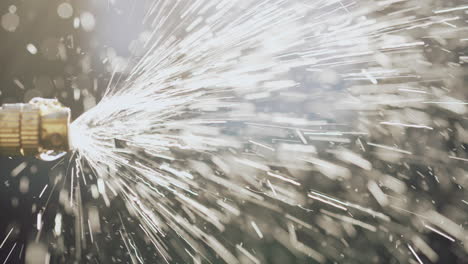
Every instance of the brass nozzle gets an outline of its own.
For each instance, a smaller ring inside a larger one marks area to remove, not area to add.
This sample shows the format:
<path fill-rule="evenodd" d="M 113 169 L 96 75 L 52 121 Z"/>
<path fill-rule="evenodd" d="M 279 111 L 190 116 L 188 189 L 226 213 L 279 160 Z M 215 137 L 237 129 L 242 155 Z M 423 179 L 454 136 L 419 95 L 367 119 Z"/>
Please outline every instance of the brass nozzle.
<path fill-rule="evenodd" d="M 0 109 L 0 155 L 9 156 L 32 156 L 49 151 L 60 152 L 64 152 L 69 150 L 69 143 L 68 130 L 70 119 L 70 109 L 63 106 L 55 99 L 33 98 L 29 103 L 25 104 L 20 103 L 16 104 L 4 104 Z"/>

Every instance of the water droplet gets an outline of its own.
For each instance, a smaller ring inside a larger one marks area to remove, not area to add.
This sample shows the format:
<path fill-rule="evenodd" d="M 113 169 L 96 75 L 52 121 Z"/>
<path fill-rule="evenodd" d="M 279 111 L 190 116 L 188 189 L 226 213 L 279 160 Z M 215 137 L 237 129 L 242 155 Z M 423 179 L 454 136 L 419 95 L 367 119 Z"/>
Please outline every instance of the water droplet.
<path fill-rule="evenodd" d="M 8 14 L 4 14 L 1 19 L 1 24 L 4 29 L 10 32 L 14 32 L 17 28 L 19 26 L 19 22 L 20 20 L 18 15 L 11 13 L 6 13 Z"/>
<path fill-rule="evenodd" d="M 17 9 L 18 8 L 14 5 L 11 5 L 9 8 L 9 12 L 13 14 L 16 13 Z"/>
<path fill-rule="evenodd" d="M 43 244 L 31 242 L 31 243 L 27 245 L 26 250 L 26 256 L 25 254 L 26 263 L 31 264 L 36 264 L 49 263 L 45 261 L 48 259 L 48 255 L 49 255 L 47 247 Z"/>
<path fill-rule="evenodd" d="M 73 14 L 73 8 L 69 3 L 63 2 L 65 3 L 62 3 L 58 6 L 57 11 L 58 14 L 61 18 L 66 19 L 70 18 Z"/>
<path fill-rule="evenodd" d="M 73 21 L 73 26 L 76 30 L 80 25 L 80 19 L 77 17 L 75 17 Z"/>
<path fill-rule="evenodd" d="M 88 31 L 88 32 L 93 30 L 95 26 L 95 20 L 94 15 L 88 12 L 83 12 L 80 17 L 81 23 L 82 28 L 86 31 Z"/>
<path fill-rule="evenodd" d="M 39 156 L 39 157 L 41 160 L 46 161 L 53 161 L 58 159 L 62 157 L 68 153 L 66 152 L 60 152 L 58 153 L 54 151 L 48 151 L 44 153 L 41 153 Z"/>
<path fill-rule="evenodd" d="M 32 54 L 37 54 L 37 50 L 38 51 L 35 45 L 34 45 L 30 43 L 31 44 L 27 44 L 26 49 Z"/>

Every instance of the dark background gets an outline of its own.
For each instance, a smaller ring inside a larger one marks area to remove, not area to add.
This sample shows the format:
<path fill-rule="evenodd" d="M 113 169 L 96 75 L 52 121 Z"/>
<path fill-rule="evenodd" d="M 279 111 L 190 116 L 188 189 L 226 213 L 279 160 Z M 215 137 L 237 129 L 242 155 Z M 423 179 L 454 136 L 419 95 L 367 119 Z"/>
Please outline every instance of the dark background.
<path fill-rule="evenodd" d="M 32 97 L 58 98 L 61 103 L 71 108 L 73 120 L 98 100 L 109 81 L 117 59 L 126 60 L 139 51 L 131 46 L 132 40 L 137 39 L 143 28 L 140 18 L 145 12 L 146 1 L 119 1 L 115 2 L 83 0 L 65 1 L 49 0 L 33 1 L 1 0 L 0 5 L 0 104 L 28 102 Z M 7 263 L 23 263 L 25 259 L 25 246 L 35 240 L 37 212 L 45 208 L 52 215 L 45 221 L 53 224 L 57 206 L 52 203 L 57 201 L 59 194 L 56 189 L 52 191 L 54 178 L 52 169 L 55 165 L 56 171 L 65 170 L 66 166 L 57 162 L 47 162 L 32 158 L 18 158 L 0 157 L 0 244 L 13 227 L 13 231 L 0 249 L 0 263 L 4 262 L 14 246 Z M 76 29 L 73 21 L 84 13 L 92 14 L 95 20 L 95 28 L 85 30 L 81 25 Z M 58 13 L 59 4 L 68 3 L 73 7 L 73 15 L 69 18 L 61 18 Z M 11 171 L 24 162 L 28 163 L 26 168 L 13 178 Z M 27 44 L 33 44 L 37 50 L 37 54 L 31 54 L 27 49 Z M 20 192 L 20 182 L 28 186 L 27 191 Z M 53 263 L 64 263 L 64 259 L 52 259 Z M 48 185 L 42 197 L 38 196 L 46 185 Z M 112 262 L 104 257 L 100 259 L 103 263 Z"/>
<path fill-rule="evenodd" d="M 77 0 L 69 1 L 73 8 L 73 17 L 62 19 L 57 13 L 57 7 L 64 1 L 50 0 L 24 1 L 2 0 L 0 4 L 0 17 L 12 12 L 10 7 L 14 7 L 19 23 L 15 30 L 11 32 L 0 25 L 0 104 L 26 102 L 33 97 L 57 98 L 65 105 L 71 108 L 73 117 L 77 117 L 93 102 L 98 101 L 109 80 L 117 60 L 122 59 L 130 62 L 137 59 L 140 51 L 134 41 L 144 29 L 140 19 L 146 10 L 147 2 L 142 0 L 124 1 Z M 66 163 L 57 165 L 57 162 L 46 162 L 31 158 L 16 158 L 0 157 L 0 244 L 13 227 L 13 232 L 0 250 L 0 264 L 6 259 L 15 244 L 15 247 L 7 263 L 24 263 L 24 246 L 35 239 L 37 211 L 46 208 L 52 211 L 56 209 L 54 204 L 47 204 L 47 200 L 55 201 L 59 193 L 51 191 L 55 175 L 53 171 L 66 170 Z M 468 263 L 468 260 L 458 257 L 464 255 L 452 251 L 450 242 L 432 233 L 430 244 L 440 257 L 439 263 Z M 88 32 L 81 27 L 75 28 L 73 24 L 74 18 L 85 12 L 91 13 L 96 21 L 94 29 Z M 121 254 L 119 245 L 111 240 L 103 238 L 100 248 L 106 248 L 117 256 Z M 13 177 L 10 172 L 23 162 L 27 162 L 26 168 L 20 173 Z M 271 245 L 271 259 L 284 257 L 281 250 L 275 250 L 276 245 Z M 110 256 L 101 256 L 100 263 L 120 262 L 127 263 L 125 258 L 118 262 Z M 26 48 L 31 42 L 38 49 L 37 54 L 31 54 Z M 28 191 L 23 193 L 19 191 L 21 181 L 29 183 Z M 94 257 L 84 258 L 83 263 L 96 263 Z M 38 198 L 45 185 L 49 185 L 43 196 Z M 110 230 L 115 222 L 109 218 Z M 56 259 L 54 263 L 63 263 L 64 259 Z M 47 222 L 54 222 L 52 217 Z M 66 57 L 62 56 L 65 50 Z M 428 264 L 428 259 L 423 259 Z"/>

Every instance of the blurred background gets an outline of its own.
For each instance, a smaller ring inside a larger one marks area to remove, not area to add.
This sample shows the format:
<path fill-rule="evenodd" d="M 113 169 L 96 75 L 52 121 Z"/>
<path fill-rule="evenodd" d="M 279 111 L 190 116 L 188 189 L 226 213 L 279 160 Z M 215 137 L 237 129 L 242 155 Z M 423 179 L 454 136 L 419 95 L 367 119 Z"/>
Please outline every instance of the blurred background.
<path fill-rule="evenodd" d="M 139 38 L 145 37 L 141 18 L 145 13 L 148 1 L 98 1 L 78 0 L 74 1 L 52 0 L 30 1 L 5 0 L 0 2 L 0 73 L 0 104 L 26 102 L 35 97 L 58 98 L 61 103 L 71 108 L 73 119 L 96 104 L 106 87 L 113 72 L 123 71 L 128 61 L 135 60 L 141 52 Z M 36 214 L 43 209 L 49 200 L 58 198 L 51 196 L 50 180 L 51 170 L 57 163 L 40 161 L 34 158 L 16 158 L 0 157 L 0 263 L 25 263 L 25 244 L 35 241 L 34 232 L 37 227 Z M 48 250 L 42 250 L 43 245 L 37 244 L 37 260 Z M 50 204 L 47 210 L 56 211 L 55 204 Z M 65 263 L 63 258 L 53 263 Z M 109 263 L 111 260 L 101 259 L 102 263 Z M 64 171 L 63 167 L 57 166 L 58 171 Z M 14 253 L 9 254 L 14 245 Z M 115 248 L 120 248 L 117 242 Z"/>
<path fill-rule="evenodd" d="M 126 70 L 138 60 L 144 49 L 142 45 L 148 35 L 142 23 L 142 19 L 151 1 L 143 0 L 120 1 L 116 0 L 43 0 L 39 1 L 23 0 L 1 0 L 0 8 L 0 104 L 26 102 L 35 97 L 55 98 L 71 109 L 74 118 L 95 105 L 100 99 L 113 73 L 117 72 L 125 75 Z M 53 191 L 50 184 L 61 171 L 67 170 L 66 163 L 45 162 L 32 158 L 16 158 L 0 157 L 0 263 L 25 263 L 25 245 L 32 244 L 38 255 L 46 254 L 45 246 L 53 248 L 63 248 L 63 245 L 46 245 L 34 242 L 37 227 L 36 216 L 49 202 L 57 199 L 58 193 Z M 100 208 L 100 211 L 109 212 L 110 219 L 103 219 L 107 224 L 102 233 L 111 235 L 103 235 L 101 242 L 107 242 L 86 253 L 81 263 L 128 263 L 132 261 L 122 253 L 122 244 L 114 239 L 113 224 L 118 216 L 112 212 L 121 205 L 116 201 L 112 209 Z M 431 233 L 430 238 L 432 248 L 439 254 L 439 263 L 468 263 L 459 249 L 452 249 L 451 242 Z M 271 263 L 311 263 L 304 259 L 296 260 L 276 244 L 265 244 L 266 250 L 270 252 Z M 62 258 L 51 257 L 54 263 L 74 263 L 68 257 L 78 253 L 71 250 Z M 434 199 L 451 199 L 446 192 L 432 193 Z M 46 210 L 55 210 L 52 203 Z M 54 218 L 46 220 L 53 226 Z M 72 228 L 73 218 L 64 220 L 70 222 Z M 378 246 L 369 243 L 369 247 Z M 74 244 L 69 241 L 63 244 Z M 457 195 L 455 190 L 452 195 Z M 100 247 L 102 252 L 98 253 Z"/>

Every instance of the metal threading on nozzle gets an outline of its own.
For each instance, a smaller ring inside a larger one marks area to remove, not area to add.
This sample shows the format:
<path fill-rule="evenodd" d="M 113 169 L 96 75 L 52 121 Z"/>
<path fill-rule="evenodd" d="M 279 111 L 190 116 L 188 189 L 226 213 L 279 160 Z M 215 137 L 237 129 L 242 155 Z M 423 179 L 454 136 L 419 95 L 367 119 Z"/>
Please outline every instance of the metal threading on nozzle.
<path fill-rule="evenodd" d="M 52 152 L 65 152 L 70 150 L 69 137 L 70 109 L 62 105 L 55 99 L 33 98 L 29 103 L 5 104 L 0 108 L 0 155 L 7 156 L 34 156 L 41 153 Z"/>

